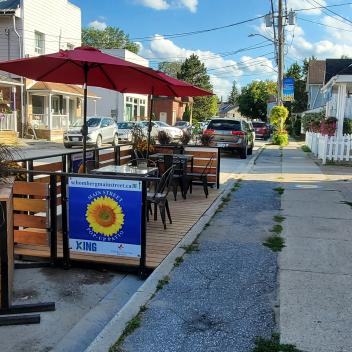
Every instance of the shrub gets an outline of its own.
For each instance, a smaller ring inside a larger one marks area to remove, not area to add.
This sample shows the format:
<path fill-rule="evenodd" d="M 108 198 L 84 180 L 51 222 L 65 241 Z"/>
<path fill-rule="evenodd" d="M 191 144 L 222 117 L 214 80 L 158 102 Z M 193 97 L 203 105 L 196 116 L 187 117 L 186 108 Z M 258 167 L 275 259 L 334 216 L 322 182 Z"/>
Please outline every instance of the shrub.
<path fill-rule="evenodd" d="M 343 134 L 352 134 L 352 119 L 344 119 L 343 128 Z"/>
<path fill-rule="evenodd" d="M 336 127 L 337 119 L 333 117 L 328 117 L 330 118 L 325 119 L 320 122 L 320 127 L 319 132 L 324 135 L 332 136 L 334 135 L 336 131 Z"/>
<path fill-rule="evenodd" d="M 325 112 L 323 111 L 324 112 L 314 113 L 308 113 L 303 116 L 302 117 L 302 124 L 305 131 L 315 132 L 319 132 L 320 124 L 321 121 L 325 119 Z"/>
<path fill-rule="evenodd" d="M 287 146 L 288 144 L 288 133 L 285 131 L 278 131 L 273 134 L 272 140 L 273 144 L 283 146 Z"/>
<path fill-rule="evenodd" d="M 214 138 L 213 135 L 207 134 L 202 134 L 201 138 L 200 139 L 201 144 L 204 146 L 210 146 Z"/>
<path fill-rule="evenodd" d="M 271 110 L 270 117 L 270 122 L 275 126 L 276 126 L 279 131 L 281 131 L 284 129 L 284 125 L 289 113 L 287 108 L 283 106 L 276 106 Z"/>
<path fill-rule="evenodd" d="M 157 137 L 158 142 L 162 145 L 167 145 L 171 143 L 172 142 L 172 138 L 171 137 L 167 132 L 163 131 L 159 131 Z"/>
<path fill-rule="evenodd" d="M 190 133 L 187 131 L 183 131 L 183 133 L 180 139 L 180 141 L 182 144 L 183 145 L 187 145 L 190 141 L 192 137 Z"/>

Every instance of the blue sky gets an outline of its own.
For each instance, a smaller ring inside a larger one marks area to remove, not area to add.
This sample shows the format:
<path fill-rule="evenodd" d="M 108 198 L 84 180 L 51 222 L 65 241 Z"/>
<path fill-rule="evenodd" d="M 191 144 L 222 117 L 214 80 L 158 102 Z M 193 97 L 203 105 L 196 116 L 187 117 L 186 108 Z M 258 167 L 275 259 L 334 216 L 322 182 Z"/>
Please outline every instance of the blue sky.
<path fill-rule="evenodd" d="M 227 25 L 266 14 L 270 11 L 270 0 L 264 0 L 98 0 L 70 0 L 81 8 L 83 25 L 103 28 L 107 25 L 116 26 L 124 30 L 133 39 L 141 44 L 141 55 L 151 59 L 151 66 L 156 67 L 158 62 L 164 60 L 171 61 L 185 58 L 193 52 L 198 54 L 207 67 L 216 93 L 226 99 L 234 79 L 241 86 L 255 79 L 275 79 L 274 49 L 270 42 L 259 36 L 248 37 L 252 32 L 272 37 L 272 30 L 266 28 L 262 19 L 241 25 L 196 35 L 167 39 L 163 35 L 187 32 Z M 299 11 L 296 26 L 286 26 L 286 66 L 313 54 L 319 58 L 338 57 L 345 55 L 352 56 L 352 24 L 324 10 L 316 9 L 308 11 Z M 349 0 L 287 0 L 288 8 L 299 9 L 315 7 L 319 4 L 324 5 L 332 5 L 345 3 Z M 351 20 L 352 6 L 348 5 L 330 9 Z M 233 53 L 236 51 L 256 45 L 265 47 Z M 333 27 L 328 27 L 307 21 L 317 22 Z"/>

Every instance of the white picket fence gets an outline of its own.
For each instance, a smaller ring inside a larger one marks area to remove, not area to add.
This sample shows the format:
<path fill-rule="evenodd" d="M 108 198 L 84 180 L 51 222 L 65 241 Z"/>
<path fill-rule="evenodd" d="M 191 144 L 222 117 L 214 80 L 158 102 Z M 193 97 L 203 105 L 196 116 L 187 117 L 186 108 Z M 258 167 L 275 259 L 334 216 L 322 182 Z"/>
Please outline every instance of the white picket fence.
<path fill-rule="evenodd" d="M 346 134 L 340 137 L 323 135 L 316 133 L 310 132 L 306 132 L 305 142 L 315 156 L 322 160 L 323 164 L 325 164 L 327 160 L 330 161 L 352 161 L 352 135 L 348 135 Z"/>

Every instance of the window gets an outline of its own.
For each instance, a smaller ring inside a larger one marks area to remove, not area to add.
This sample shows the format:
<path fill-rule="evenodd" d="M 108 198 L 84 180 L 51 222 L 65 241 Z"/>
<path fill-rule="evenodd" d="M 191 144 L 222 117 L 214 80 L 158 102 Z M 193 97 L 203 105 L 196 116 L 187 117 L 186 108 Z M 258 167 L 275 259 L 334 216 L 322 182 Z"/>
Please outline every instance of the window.
<path fill-rule="evenodd" d="M 218 130 L 231 131 L 240 131 L 241 129 L 241 123 L 240 121 L 232 120 L 211 120 L 209 124 L 208 129 Z"/>
<path fill-rule="evenodd" d="M 35 31 L 35 52 L 36 54 L 41 55 L 45 53 L 45 38 L 44 34 L 37 31 Z"/>

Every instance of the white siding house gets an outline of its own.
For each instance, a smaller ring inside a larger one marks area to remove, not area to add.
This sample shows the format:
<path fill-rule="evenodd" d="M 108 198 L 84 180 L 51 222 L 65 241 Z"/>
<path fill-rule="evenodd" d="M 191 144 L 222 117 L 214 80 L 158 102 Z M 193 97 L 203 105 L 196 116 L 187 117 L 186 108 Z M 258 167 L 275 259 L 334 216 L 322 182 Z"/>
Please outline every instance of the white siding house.
<path fill-rule="evenodd" d="M 94 102 L 92 101 L 88 102 L 88 115 L 93 116 L 110 116 L 114 118 L 118 121 L 127 121 L 142 120 L 148 116 L 148 95 L 125 93 L 123 94 L 115 91 L 104 89 L 105 88 L 90 87 L 91 91 L 101 98 L 101 99 Z M 125 49 L 107 49 L 103 51 L 106 53 L 143 66 L 148 67 L 150 63 L 146 59 Z"/>
<path fill-rule="evenodd" d="M 1 0 L 0 5 L 0 60 L 6 60 L 52 53 L 60 50 L 71 49 L 81 45 L 81 9 L 66 0 Z M 81 116 L 82 95 L 78 89 L 68 85 L 61 85 L 59 90 L 52 90 L 50 85 L 44 86 L 48 89 L 36 89 L 37 82 L 25 79 L 24 84 L 24 90 L 21 94 L 22 127 L 27 123 L 36 128 L 38 137 L 49 139 L 61 139 L 63 130 L 68 127 L 69 122 Z"/>

